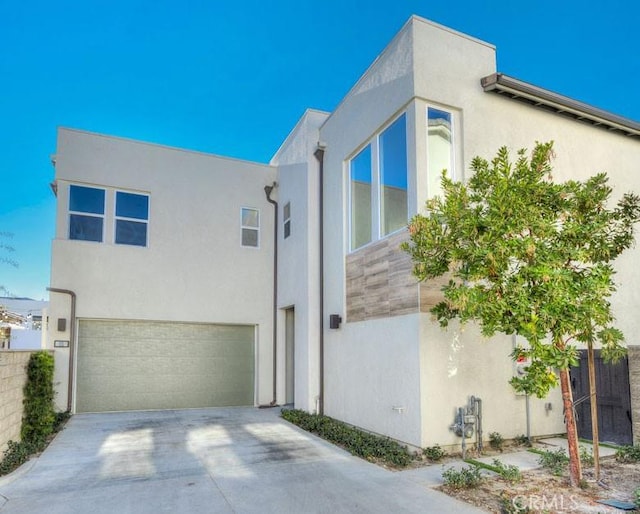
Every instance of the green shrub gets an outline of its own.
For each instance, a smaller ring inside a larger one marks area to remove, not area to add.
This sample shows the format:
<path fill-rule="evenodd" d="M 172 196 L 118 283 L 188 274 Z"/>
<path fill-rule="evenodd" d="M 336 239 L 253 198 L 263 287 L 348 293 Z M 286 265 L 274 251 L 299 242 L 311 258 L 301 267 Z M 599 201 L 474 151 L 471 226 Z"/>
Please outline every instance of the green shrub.
<path fill-rule="evenodd" d="M 501 452 L 503 451 L 503 448 L 504 440 L 501 434 L 497 432 L 491 432 L 489 435 L 489 443 L 492 448 Z"/>
<path fill-rule="evenodd" d="M 437 444 L 435 446 L 427 447 L 423 449 L 423 454 L 428 460 L 433 461 L 438 461 L 442 459 L 447 453 Z"/>
<path fill-rule="evenodd" d="M 523 446 L 530 447 L 531 445 L 531 441 L 526 435 L 522 434 L 520 435 L 519 435 L 514 438 L 514 442 L 519 446 Z"/>
<path fill-rule="evenodd" d="M 4 452 L 2 461 L 0 461 L 0 476 L 11 472 L 27 461 L 32 454 L 40 450 L 31 443 L 27 442 L 16 442 L 12 440 L 7 442 L 8 447 Z"/>
<path fill-rule="evenodd" d="M 635 445 L 628 445 L 620 447 L 616 452 L 615 457 L 618 461 L 627 463 L 640 462 L 640 443 Z"/>
<path fill-rule="evenodd" d="M 590 467 L 594 466 L 594 461 L 593 450 L 592 448 L 588 449 L 588 448 L 584 446 L 580 446 L 579 452 L 580 456 L 580 460 L 583 465 Z"/>
<path fill-rule="evenodd" d="M 458 471 L 453 468 L 450 468 L 441 473 L 444 480 L 444 485 L 453 489 L 463 489 L 474 488 L 478 486 L 482 480 L 481 469 L 473 465 Z"/>
<path fill-rule="evenodd" d="M 498 459 L 494 459 L 492 465 L 500 475 L 512 484 L 519 483 L 522 479 L 522 475 L 520 470 L 517 466 L 513 465 L 507 465 L 503 463 Z"/>
<path fill-rule="evenodd" d="M 551 471 L 555 476 L 561 476 L 565 471 L 569 462 L 569 458 L 563 449 L 560 448 L 554 451 L 543 451 L 539 453 L 540 456 L 538 461 L 541 466 Z"/>
<path fill-rule="evenodd" d="M 406 447 L 386 437 L 379 436 L 363 431 L 327 416 L 322 416 L 295 409 L 281 411 L 281 416 L 286 420 L 302 428 L 344 448 L 353 454 L 371 461 L 380 460 L 387 464 L 399 467 L 405 467 L 412 461 L 412 456 Z"/>
<path fill-rule="evenodd" d="M 44 350 L 32 353 L 27 368 L 27 382 L 24 388 L 24 408 L 21 432 L 22 441 L 42 444 L 53 431 L 56 418 L 54 407 L 54 390 L 53 385 L 54 359 L 52 355 Z"/>
<path fill-rule="evenodd" d="M 55 418 L 53 428 L 54 433 L 59 432 L 66 422 L 67 422 L 71 415 L 69 411 L 64 411 L 60 412 L 55 412 Z"/>
<path fill-rule="evenodd" d="M 634 503 L 637 508 L 640 509 L 640 488 L 636 488 L 634 492 Z"/>

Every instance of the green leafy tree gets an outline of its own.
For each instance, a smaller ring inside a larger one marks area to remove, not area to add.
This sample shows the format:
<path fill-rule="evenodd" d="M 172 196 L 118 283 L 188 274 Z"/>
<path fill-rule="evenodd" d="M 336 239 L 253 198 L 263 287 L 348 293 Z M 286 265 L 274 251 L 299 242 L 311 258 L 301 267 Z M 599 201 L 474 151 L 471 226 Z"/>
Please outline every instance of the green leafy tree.
<path fill-rule="evenodd" d="M 569 444 L 571 485 L 579 485 L 581 471 L 568 368 L 578 363 L 575 343 L 599 343 L 604 357 L 615 361 L 624 355 L 623 334 L 615 327 L 609 299 L 615 288 L 612 260 L 634 243 L 633 227 L 640 217 L 640 197 L 626 193 L 612 210 L 606 207 L 612 191 L 603 172 L 584 181 L 552 182 L 553 143 L 537 143 L 529 158 L 526 151 L 521 149 L 515 162 L 511 162 L 508 150 L 503 146 L 491 162 L 477 156 L 471 163 L 473 174 L 467 184 L 451 181 L 443 171 L 443 196 L 427 201 L 427 215 L 417 215 L 409 222 L 410 241 L 402 246 L 413 258 L 415 275 L 422 280 L 448 275 L 451 279 L 443 289 L 444 299 L 432 309 L 441 326 L 446 327 L 450 320 L 476 321 L 487 338 L 497 333 L 516 334 L 528 340 L 528 346 L 514 349 L 512 358 L 526 357 L 530 362 L 526 375 L 512 378 L 511 383 L 516 390 L 543 397 L 560 382 Z"/>

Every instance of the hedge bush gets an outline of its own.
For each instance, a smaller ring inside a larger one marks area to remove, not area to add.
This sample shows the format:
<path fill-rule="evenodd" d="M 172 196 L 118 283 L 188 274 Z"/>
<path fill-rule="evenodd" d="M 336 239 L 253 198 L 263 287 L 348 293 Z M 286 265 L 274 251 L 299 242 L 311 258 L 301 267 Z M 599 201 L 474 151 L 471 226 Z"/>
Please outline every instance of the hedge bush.
<path fill-rule="evenodd" d="M 386 437 L 379 436 L 363 431 L 327 416 L 322 416 L 295 409 L 281 411 L 281 416 L 286 420 L 302 428 L 344 448 L 351 453 L 370 461 L 380 461 L 396 467 L 406 467 L 413 458 L 406 447 Z"/>
<path fill-rule="evenodd" d="M 43 443 L 52 432 L 56 421 L 56 416 L 54 406 L 54 390 L 53 386 L 54 358 L 49 352 L 41 351 L 32 354 L 27 367 L 27 382 L 24 389 L 24 410 L 21 431 L 21 440 L 39 444 Z"/>

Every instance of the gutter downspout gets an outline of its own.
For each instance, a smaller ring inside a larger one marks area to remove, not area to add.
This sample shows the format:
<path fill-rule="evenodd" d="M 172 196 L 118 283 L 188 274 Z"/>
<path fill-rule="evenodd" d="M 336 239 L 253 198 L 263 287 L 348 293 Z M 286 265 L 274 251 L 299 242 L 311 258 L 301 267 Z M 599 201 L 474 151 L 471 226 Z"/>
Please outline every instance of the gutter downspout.
<path fill-rule="evenodd" d="M 72 407 L 72 399 L 74 376 L 74 370 L 75 340 L 76 307 L 76 294 L 70 290 L 57 288 L 47 287 L 47 291 L 55 293 L 66 294 L 70 296 L 71 300 L 71 304 L 70 325 L 69 329 L 70 337 L 69 360 L 68 398 L 67 401 L 67 411 L 71 413 Z"/>
<path fill-rule="evenodd" d="M 274 181 L 273 184 L 265 186 L 264 189 L 267 201 L 274 206 L 274 250 L 273 273 L 273 369 L 272 402 L 267 406 L 260 407 L 275 407 L 277 404 L 277 296 L 278 282 L 277 273 L 278 251 L 278 203 L 270 197 L 274 188 L 278 185 Z"/>
<path fill-rule="evenodd" d="M 318 415 L 324 415 L 324 315 L 324 219 L 324 196 L 323 192 L 324 182 L 324 159 L 325 145 L 319 142 L 314 154 L 319 164 L 319 230 L 319 317 L 320 321 L 319 346 L 319 404 Z"/>

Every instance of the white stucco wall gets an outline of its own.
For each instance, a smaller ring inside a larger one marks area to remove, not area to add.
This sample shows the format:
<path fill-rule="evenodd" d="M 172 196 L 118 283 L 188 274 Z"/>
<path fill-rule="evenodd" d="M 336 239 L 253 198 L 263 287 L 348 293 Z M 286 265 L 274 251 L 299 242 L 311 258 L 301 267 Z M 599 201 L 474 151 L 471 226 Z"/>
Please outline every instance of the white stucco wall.
<path fill-rule="evenodd" d="M 263 187 L 275 180 L 275 169 L 269 166 L 61 128 L 59 134 L 56 161 L 56 177 L 58 192 L 56 238 L 53 242 L 51 286 L 73 290 L 77 295 L 77 318 L 174 321 L 257 325 L 256 370 L 257 401 L 262 404 L 271 402 L 273 209 L 266 199 Z M 68 187 L 72 183 L 107 188 L 105 243 L 68 240 Z M 140 247 L 112 244 L 113 202 L 111 194 L 114 188 L 149 194 L 148 247 Z M 241 248 L 240 214 L 242 206 L 260 210 L 260 248 Z M 57 317 L 69 318 L 69 297 L 52 293 L 50 315 L 52 320 L 49 347 L 53 348 L 53 339 L 69 339 L 69 334 L 57 332 Z M 66 371 L 67 349 L 56 351 L 57 379 L 61 384 L 57 398 L 59 405 L 66 405 Z"/>
<path fill-rule="evenodd" d="M 506 439 L 527 433 L 526 395 L 517 395 L 508 382 L 515 375 L 515 368 L 510 356 L 513 345 L 511 336 L 501 335 L 488 339 L 482 336 L 477 326 L 469 324 L 461 328 L 459 324 L 454 322 L 445 331 L 430 316 L 423 313 L 420 317 L 421 347 L 420 357 L 422 373 L 421 392 L 423 420 L 422 446 L 443 445 L 460 445 L 461 441 L 449 427 L 454 423 L 457 409 L 467 405 L 470 397 L 474 396 L 482 400 L 483 420 L 483 439 L 488 440 L 489 432 L 498 432 Z M 561 398 L 559 389 L 555 389 L 544 399 L 530 397 L 530 433 L 537 436 L 564 433 Z M 545 403 L 551 403 L 551 411 L 545 411 Z"/>
<path fill-rule="evenodd" d="M 278 252 L 278 306 L 279 310 L 278 363 L 278 391 L 279 403 L 284 403 L 286 374 L 285 367 L 285 309 L 294 307 L 295 317 L 295 364 L 294 407 L 313 412 L 316 410 L 319 391 L 319 338 L 320 334 L 319 303 L 319 200 L 318 192 L 319 166 L 314 154 L 319 140 L 318 128 L 327 117 L 327 113 L 309 110 L 303 116 L 270 163 L 278 167 L 278 199 L 279 203 Z M 291 216 L 291 232 L 289 238 L 284 239 L 283 221 L 283 207 L 290 202 Z"/>
<path fill-rule="evenodd" d="M 40 349 L 42 346 L 42 331 L 40 330 L 13 328 L 11 332 L 10 348 L 14 350 Z"/>
<path fill-rule="evenodd" d="M 423 415 L 421 401 L 421 369 L 419 338 L 419 315 L 409 315 L 352 323 L 344 323 L 341 328 L 325 335 L 326 376 L 325 381 L 325 414 L 374 432 L 386 435 L 403 442 L 417 446 L 421 445 L 421 419 Z"/>

